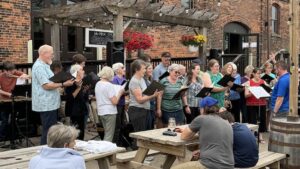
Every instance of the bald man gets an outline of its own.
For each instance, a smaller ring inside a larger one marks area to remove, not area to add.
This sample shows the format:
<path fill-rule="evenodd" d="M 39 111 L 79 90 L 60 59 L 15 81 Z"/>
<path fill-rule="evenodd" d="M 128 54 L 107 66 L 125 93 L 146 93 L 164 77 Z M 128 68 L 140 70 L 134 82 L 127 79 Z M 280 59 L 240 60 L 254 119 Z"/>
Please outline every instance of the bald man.
<path fill-rule="evenodd" d="M 50 68 L 52 62 L 53 56 L 53 47 L 47 45 L 43 45 L 38 49 L 39 57 L 35 62 L 32 68 L 32 110 L 39 113 L 41 118 L 42 126 L 42 130 L 41 145 L 46 144 L 48 129 L 53 125 L 57 123 L 57 118 L 58 110 L 60 106 L 60 95 L 58 89 L 59 88 L 73 85 L 74 81 L 73 80 L 69 80 L 62 83 L 54 83 L 48 79 L 54 75 Z"/>

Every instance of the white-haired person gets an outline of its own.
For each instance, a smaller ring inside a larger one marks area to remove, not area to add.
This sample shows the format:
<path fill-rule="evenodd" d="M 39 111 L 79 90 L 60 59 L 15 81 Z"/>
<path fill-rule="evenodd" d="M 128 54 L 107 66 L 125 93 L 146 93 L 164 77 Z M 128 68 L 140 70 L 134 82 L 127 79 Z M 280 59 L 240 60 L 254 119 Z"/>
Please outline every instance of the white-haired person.
<path fill-rule="evenodd" d="M 52 60 L 54 56 L 53 53 L 53 47 L 47 45 L 43 45 L 38 49 L 39 56 L 33 65 L 32 70 L 32 110 L 40 114 L 42 126 L 43 127 L 42 132 L 41 141 L 41 145 L 46 144 L 48 129 L 53 125 L 57 123 L 57 116 L 61 101 L 60 100 L 60 94 L 57 88 L 72 86 L 74 82 L 73 80 L 68 80 L 62 83 L 56 83 L 48 80 L 54 75 L 50 68 L 51 63 L 52 65 Z"/>
<path fill-rule="evenodd" d="M 29 169 L 47 169 L 51 168 L 76 169 L 85 169 L 85 162 L 81 154 L 74 150 L 73 149 L 75 145 L 75 141 L 78 135 L 79 131 L 74 127 L 61 124 L 57 124 L 50 127 L 47 136 L 47 146 L 42 147 L 42 148 L 38 155 L 34 156 L 30 161 L 29 165 Z"/>
<path fill-rule="evenodd" d="M 89 86 L 83 86 L 82 81 L 84 74 L 83 68 L 80 64 L 76 64 L 71 66 L 70 73 L 72 74 L 76 73 L 77 74 L 75 82 L 73 85 L 65 88 L 66 101 L 65 108 L 65 112 L 66 116 L 70 116 L 71 122 L 73 125 L 77 127 L 80 131 L 80 133 L 78 139 L 83 140 L 84 140 L 85 122 L 85 116 L 87 115 L 88 109 L 86 103 L 88 100 L 88 92 Z"/>
<path fill-rule="evenodd" d="M 115 85 L 111 83 L 112 80 L 114 76 L 114 72 L 112 68 L 107 66 L 104 66 L 98 75 L 101 79 L 101 80 L 97 82 L 95 89 L 95 93 L 97 106 L 97 111 L 104 128 L 104 140 L 112 142 L 113 140 L 115 129 L 117 112 L 117 108 L 116 106 L 118 103 L 120 98 L 123 94 L 124 90 L 122 89 L 118 91 L 116 90 Z"/>
<path fill-rule="evenodd" d="M 234 117 L 234 118 L 236 122 L 240 122 L 241 100 L 240 101 L 241 96 L 239 95 L 244 94 L 244 88 L 238 88 L 235 90 L 230 90 L 229 99 L 231 103 L 231 108 L 230 106 L 229 112 L 231 112 Z M 230 63 L 232 67 L 232 71 L 231 76 L 235 78 L 234 83 L 234 84 L 241 85 L 241 77 L 239 73 L 237 71 L 237 65 L 232 62 L 228 62 L 229 65 Z"/>
<path fill-rule="evenodd" d="M 164 85 L 165 88 L 163 92 L 162 97 L 158 97 L 157 102 L 157 114 L 159 118 L 160 116 L 163 123 L 165 127 L 166 125 L 167 127 L 169 118 L 175 118 L 176 122 L 176 124 L 184 124 L 184 119 L 185 119 L 184 115 L 183 108 L 185 109 L 186 113 L 190 114 L 191 112 L 188 104 L 186 95 L 184 94 L 177 98 L 172 98 L 174 97 L 176 93 L 180 91 L 182 86 L 183 86 L 183 81 L 179 80 L 178 78 L 180 75 L 179 69 L 179 65 L 177 64 L 173 64 L 168 67 L 169 76 L 165 77 L 166 78 L 161 79 L 160 83 Z"/>
<path fill-rule="evenodd" d="M 116 107 L 117 107 L 117 114 L 116 121 L 115 132 L 113 140 L 118 146 L 123 146 L 121 145 L 120 136 L 120 127 L 124 125 L 125 113 L 125 95 L 122 95 L 120 98 L 118 103 Z M 115 74 L 115 75 L 113 78 L 112 83 L 118 85 L 123 85 L 125 81 L 126 83 L 125 72 L 126 74 L 124 64 L 120 63 L 116 63 L 112 65 L 112 68 Z"/>

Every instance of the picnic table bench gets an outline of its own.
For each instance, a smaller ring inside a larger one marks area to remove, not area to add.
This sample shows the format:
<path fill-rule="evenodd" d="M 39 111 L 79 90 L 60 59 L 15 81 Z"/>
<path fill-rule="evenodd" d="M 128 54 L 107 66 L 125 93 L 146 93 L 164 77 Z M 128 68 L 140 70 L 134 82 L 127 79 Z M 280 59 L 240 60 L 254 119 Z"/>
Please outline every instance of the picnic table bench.
<path fill-rule="evenodd" d="M 43 147 L 41 146 L 34 146 L 36 147 L 32 147 L 20 149 L 1 152 L 0 153 L 0 168 L 3 169 L 23 169 L 28 168 L 30 159 L 39 153 L 37 152 Z M 78 151 L 83 157 L 86 163 L 86 165 L 87 169 L 109 169 L 110 164 L 115 164 L 116 162 L 116 153 L 123 152 L 125 151 L 125 148 L 118 147 L 115 150 L 103 153 L 96 154 L 81 150 Z"/>
<path fill-rule="evenodd" d="M 265 151 L 260 153 L 259 154 L 259 160 L 255 167 L 248 168 L 251 169 L 259 169 L 267 167 L 270 167 L 272 169 L 280 169 L 280 162 L 285 159 L 286 159 L 286 154 L 279 153 L 267 151 Z"/>

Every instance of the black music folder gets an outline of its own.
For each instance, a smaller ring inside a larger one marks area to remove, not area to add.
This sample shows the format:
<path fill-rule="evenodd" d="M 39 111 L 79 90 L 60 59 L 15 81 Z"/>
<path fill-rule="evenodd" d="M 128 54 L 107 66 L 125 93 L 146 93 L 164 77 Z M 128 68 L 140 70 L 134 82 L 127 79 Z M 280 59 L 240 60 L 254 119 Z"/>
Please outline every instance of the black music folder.
<path fill-rule="evenodd" d="M 211 92 L 213 88 L 211 87 L 205 87 L 203 88 L 202 88 L 198 94 L 197 93 L 196 97 L 200 97 L 203 98 L 209 95 Z"/>
<path fill-rule="evenodd" d="M 150 96 L 154 94 L 156 90 L 160 91 L 164 90 L 164 85 L 160 84 L 159 82 L 153 81 L 152 81 L 150 85 L 143 91 L 143 94 Z"/>
<path fill-rule="evenodd" d="M 227 87 L 229 85 L 226 83 L 230 82 L 234 82 L 235 78 L 230 75 L 224 75 L 226 76 L 222 76 L 224 77 L 219 81 L 216 83 L 224 87 Z"/>
<path fill-rule="evenodd" d="M 268 86 L 264 84 L 259 85 L 264 88 L 263 89 L 268 93 L 271 93 L 272 91 L 272 89 Z"/>
<path fill-rule="evenodd" d="M 162 74 L 159 78 L 159 81 L 168 76 L 169 76 L 169 72 L 167 70 L 166 72 Z"/>
<path fill-rule="evenodd" d="M 267 74 L 263 74 L 265 75 L 260 78 L 263 79 L 265 81 L 269 84 L 270 84 L 270 83 L 274 78 Z"/>
<path fill-rule="evenodd" d="M 185 93 L 189 88 L 187 87 L 182 87 L 173 97 L 172 99 L 178 99 L 184 95 Z"/>
<path fill-rule="evenodd" d="M 85 76 L 82 80 L 83 84 L 82 84 L 83 86 L 87 85 L 91 85 L 92 90 L 94 88 L 96 84 L 100 79 L 94 72 L 90 72 L 89 74 Z"/>
<path fill-rule="evenodd" d="M 237 84 L 234 83 L 232 87 L 231 86 L 230 90 L 238 91 L 242 91 L 244 88 L 244 86 Z"/>
<path fill-rule="evenodd" d="M 51 81 L 55 83 L 62 83 L 66 81 L 71 79 L 75 79 L 77 77 L 73 77 L 71 73 L 69 72 L 62 71 L 56 74 L 52 77 L 49 79 Z"/>

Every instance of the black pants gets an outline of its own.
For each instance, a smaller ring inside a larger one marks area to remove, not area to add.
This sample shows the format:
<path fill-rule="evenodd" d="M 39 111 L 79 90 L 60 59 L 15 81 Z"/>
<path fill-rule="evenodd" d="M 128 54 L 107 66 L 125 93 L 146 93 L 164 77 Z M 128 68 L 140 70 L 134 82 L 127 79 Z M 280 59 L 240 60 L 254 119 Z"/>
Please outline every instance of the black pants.
<path fill-rule="evenodd" d="M 118 146 L 122 146 L 120 138 L 120 128 L 125 125 L 124 121 L 125 111 L 125 106 L 117 105 L 117 113 L 118 111 L 116 118 L 115 130 L 113 140 L 114 144 L 115 142 Z"/>
<path fill-rule="evenodd" d="M 199 114 L 200 116 L 200 111 L 198 107 L 190 107 L 191 113 L 190 114 L 186 113 L 185 109 L 183 108 L 186 119 L 186 124 L 190 124 L 192 120 L 198 116 Z"/>
<path fill-rule="evenodd" d="M 232 107 L 231 108 L 229 111 L 231 112 L 235 119 L 235 122 L 240 122 L 240 116 L 241 106 L 240 99 L 236 99 L 238 100 L 231 100 Z"/>
<path fill-rule="evenodd" d="M 42 129 L 41 144 L 42 145 L 43 145 L 47 144 L 47 137 L 48 131 L 51 126 L 56 124 L 57 122 L 58 109 L 55 110 L 42 112 L 39 112 L 41 119 L 43 131 Z"/>
<path fill-rule="evenodd" d="M 78 138 L 78 139 L 83 140 L 84 140 L 85 124 L 85 117 L 84 115 L 82 116 L 71 116 L 70 118 L 73 125 L 77 127 L 76 128 L 80 130 L 80 132 Z"/>
<path fill-rule="evenodd" d="M 257 124 L 258 118 L 260 122 L 259 125 L 259 132 L 264 132 L 268 131 L 266 129 L 266 107 L 265 105 L 263 106 L 247 106 L 248 122 L 248 123 L 253 124 Z"/>

